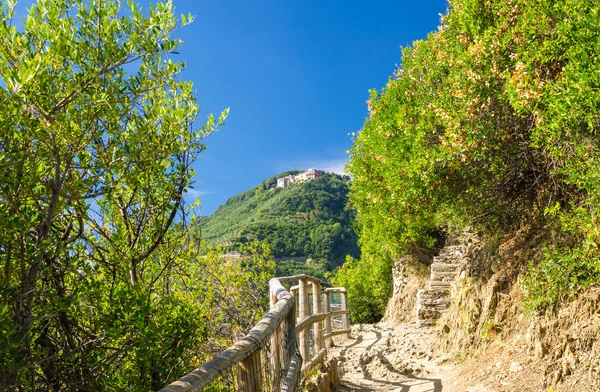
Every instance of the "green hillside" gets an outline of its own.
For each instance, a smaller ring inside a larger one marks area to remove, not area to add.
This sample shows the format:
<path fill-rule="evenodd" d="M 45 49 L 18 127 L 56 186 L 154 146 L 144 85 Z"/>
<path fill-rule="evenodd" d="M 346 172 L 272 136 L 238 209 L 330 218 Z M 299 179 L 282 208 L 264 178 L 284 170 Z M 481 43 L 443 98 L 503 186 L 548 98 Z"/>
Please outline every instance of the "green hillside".
<path fill-rule="evenodd" d="M 359 251 L 354 226 L 355 212 L 347 209 L 349 178 L 327 172 L 316 179 L 284 188 L 276 188 L 277 177 L 299 173 L 299 171 L 290 171 L 270 178 L 254 188 L 232 197 L 202 224 L 202 239 L 212 245 L 222 244 L 234 249 L 241 243 L 257 239 L 268 244 L 277 258 L 306 257 L 316 260 L 326 261 L 330 268 L 342 264 L 346 255 L 358 256 Z"/>

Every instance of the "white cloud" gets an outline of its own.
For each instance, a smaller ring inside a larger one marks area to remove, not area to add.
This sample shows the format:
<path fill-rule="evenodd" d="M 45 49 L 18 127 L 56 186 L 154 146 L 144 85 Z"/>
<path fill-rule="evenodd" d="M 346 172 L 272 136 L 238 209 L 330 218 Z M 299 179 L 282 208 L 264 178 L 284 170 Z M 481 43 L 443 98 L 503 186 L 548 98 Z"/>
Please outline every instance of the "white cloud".
<path fill-rule="evenodd" d="M 339 174 L 344 174 L 344 168 L 348 161 L 347 157 L 342 158 L 334 159 L 312 159 L 289 161 L 278 164 L 278 170 L 284 171 L 287 170 L 294 170 L 292 169 L 305 170 L 312 168 L 322 170 Z"/>
<path fill-rule="evenodd" d="M 339 161 L 335 161 L 331 160 L 333 161 L 328 161 L 321 163 L 323 164 L 318 165 L 320 169 L 330 172 L 336 173 L 339 174 L 344 174 L 344 168 L 347 163 L 347 160 Z"/>
<path fill-rule="evenodd" d="M 186 195 L 186 197 L 190 198 L 195 199 L 202 196 L 213 193 L 209 191 L 205 191 L 194 189 L 188 189 Z"/>

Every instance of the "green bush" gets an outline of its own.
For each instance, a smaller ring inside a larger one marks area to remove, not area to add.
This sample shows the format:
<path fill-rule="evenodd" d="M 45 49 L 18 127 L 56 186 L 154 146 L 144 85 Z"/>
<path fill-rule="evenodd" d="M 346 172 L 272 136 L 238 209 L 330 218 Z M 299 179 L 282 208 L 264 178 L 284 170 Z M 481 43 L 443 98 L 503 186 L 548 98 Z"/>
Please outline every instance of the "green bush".
<path fill-rule="evenodd" d="M 529 272 L 524 278 L 524 284 L 528 292 L 524 305 L 526 309 L 533 311 L 545 308 L 555 308 L 564 300 L 574 295 L 581 289 L 598 283 L 598 278 L 600 274 L 600 265 L 595 258 L 591 257 L 580 247 L 557 249 L 553 251 L 547 251 L 543 260 L 538 264 L 530 263 Z"/>
<path fill-rule="evenodd" d="M 597 215 L 600 205 L 600 141 L 597 136 L 600 129 L 600 3 L 580 0 L 514 0 L 501 2 L 488 0 L 451 0 L 441 28 L 402 51 L 402 66 L 380 92 L 373 91 L 368 103 L 369 115 L 362 130 L 355 136 L 348 168 L 352 178 L 350 201 L 356 209 L 363 257 L 386 248 L 392 256 L 417 253 L 432 246 L 434 239 L 431 235 L 435 227 L 474 225 L 485 233 L 510 233 L 532 220 L 561 223 L 563 235 L 556 234 L 540 267 L 532 264 L 528 282 L 531 295 L 547 298 L 529 302 L 544 306 L 600 280 L 599 269 L 590 267 L 599 262 L 597 249 L 600 242 Z M 551 289 L 545 290 L 533 289 L 542 281 Z M 570 244 L 560 239 L 566 236 L 576 239 Z"/>
<path fill-rule="evenodd" d="M 391 269 L 393 265 L 393 261 L 389 258 L 380 259 L 369 257 L 363 257 L 359 259 L 355 259 L 349 256 L 343 266 L 338 269 L 332 281 L 333 286 L 338 287 L 344 287 L 347 289 L 349 306 L 351 312 L 350 315 L 352 323 L 374 323 L 379 321 L 384 314 L 388 300 L 392 294 L 393 286 L 391 275 Z"/>

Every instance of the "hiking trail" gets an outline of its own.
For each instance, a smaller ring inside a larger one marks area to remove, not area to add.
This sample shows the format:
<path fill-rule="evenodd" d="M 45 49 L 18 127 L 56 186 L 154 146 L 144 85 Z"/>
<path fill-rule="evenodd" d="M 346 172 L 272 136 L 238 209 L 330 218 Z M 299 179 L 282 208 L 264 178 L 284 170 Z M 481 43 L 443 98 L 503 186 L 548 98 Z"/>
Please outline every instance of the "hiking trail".
<path fill-rule="evenodd" d="M 335 347 L 331 349 L 330 355 L 337 358 L 341 384 L 337 391 L 342 392 L 358 391 L 362 392 L 379 391 L 402 392 L 446 392 L 450 391 L 483 392 L 494 392 L 481 384 L 467 387 L 457 384 L 458 367 L 450 362 L 448 356 L 434 359 L 433 346 L 436 332 L 434 327 L 418 328 L 415 323 L 406 323 L 393 327 L 380 322 L 379 324 L 365 324 L 353 326 L 350 338 L 343 336 L 335 337 Z"/>

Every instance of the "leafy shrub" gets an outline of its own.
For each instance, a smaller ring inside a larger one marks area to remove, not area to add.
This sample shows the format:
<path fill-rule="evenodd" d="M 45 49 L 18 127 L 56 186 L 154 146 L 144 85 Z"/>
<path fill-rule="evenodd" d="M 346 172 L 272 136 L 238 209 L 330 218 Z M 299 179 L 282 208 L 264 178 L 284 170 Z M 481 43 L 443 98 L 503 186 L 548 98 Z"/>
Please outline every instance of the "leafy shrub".
<path fill-rule="evenodd" d="M 390 258 L 384 259 L 379 259 L 371 257 L 363 257 L 359 259 L 355 259 L 349 256 L 346 260 L 342 267 L 337 270 L 331 284 L 337 287 L 344 287 L 347 289 L 349 306 L 351 312 L 350 316 L 353 323 L 371 323 L 378 322 L 385 312 L 387 301 L 392 294 L 393 286 L 391 276 L 391 270 L 393 263 Z"/>
<path fill-rule="evenodd" d="M 434 238 L 430 234 L 436 226 L 463 226 L 471 224 L 488 233 L 508 233 L 530 220 L 559 221 L 566 236 L 578 239 L 572 243 L 565 243 L 555 234 L 556 244 L 550 244 L 545 261 L 539 266 L 532 265 L 527 284 L 534 299 L 529 303 L 544 306 L 576 292 L 582 287 L 600 282 L 599 270 L 593 267 L 599 260 L 597 249 L 600 243 L 597 215 L 600 205 L 600 144 L 598 138 L 600 127 L 600 43 L 599 3 L 576 0 L 514 0 L 501 2 L 488 0 L 451 0 L 441 28 L 402 51 L 402 66 L 380 92 L 373 91 L 368 102 L 369 116 L 360 132 L 355 136 L 348 168 L 353 178 L 350 200 L 356 210 L 363 258 L 386 249 L 393 257 L 432 247 Z"/>

